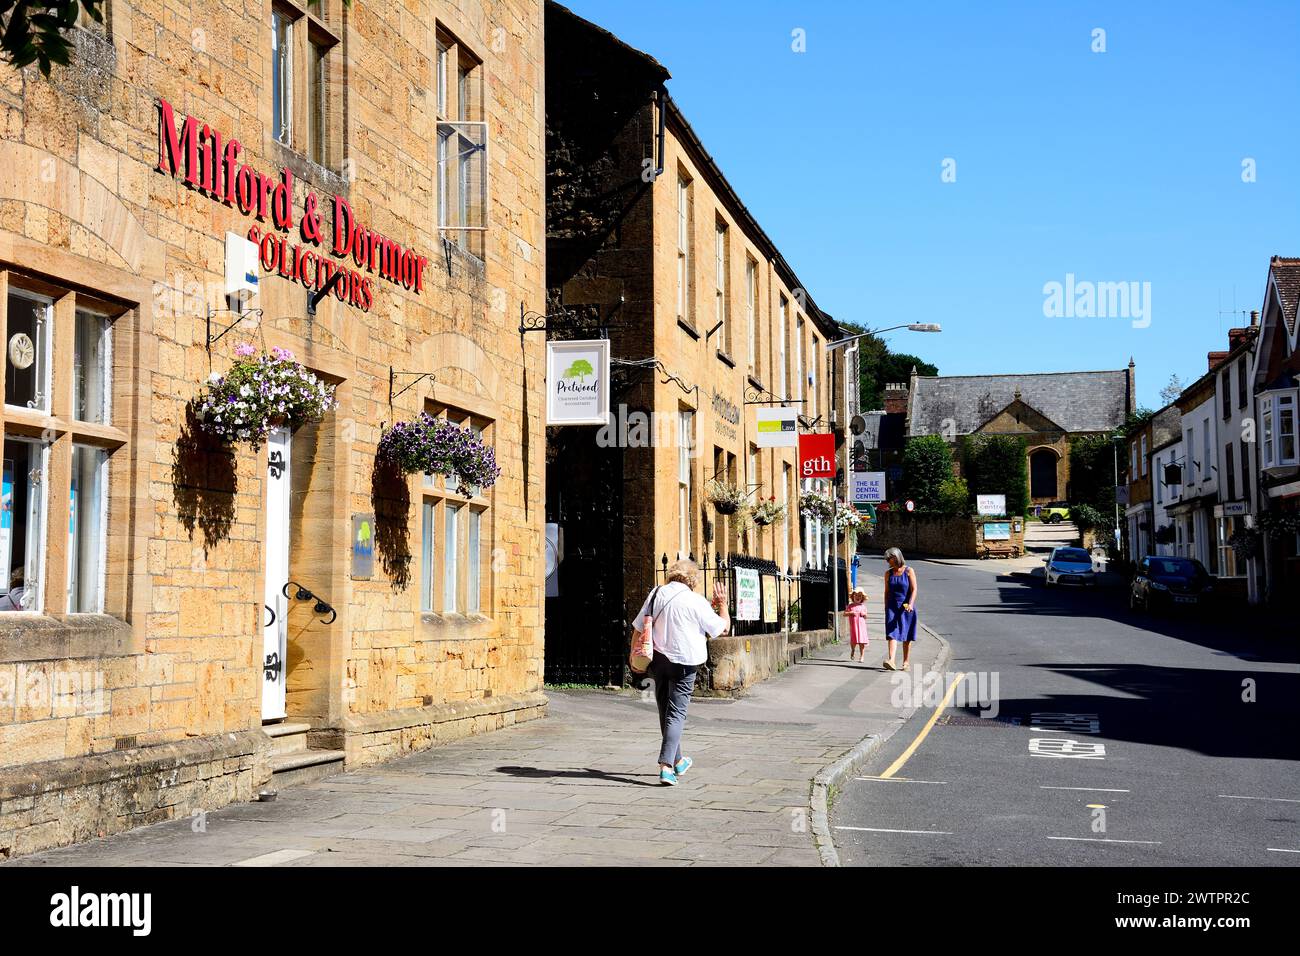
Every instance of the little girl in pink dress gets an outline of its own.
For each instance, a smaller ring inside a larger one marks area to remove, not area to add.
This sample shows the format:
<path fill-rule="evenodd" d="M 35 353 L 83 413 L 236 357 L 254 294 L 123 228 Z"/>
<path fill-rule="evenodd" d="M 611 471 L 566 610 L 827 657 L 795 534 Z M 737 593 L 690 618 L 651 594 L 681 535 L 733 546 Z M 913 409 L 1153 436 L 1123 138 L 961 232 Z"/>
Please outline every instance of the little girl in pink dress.
<path fill-rule="evenodd" d="M 869 639 L 867 627 L 867 610 L 866 606 L 867 596 L 865 591 L 859 588 L 854 588 L 849 595 L 849 603 L 846 609 L 850 639 L 850 660 L 857 660 L 864 661 L 866 650 L 869 645 Z"/>

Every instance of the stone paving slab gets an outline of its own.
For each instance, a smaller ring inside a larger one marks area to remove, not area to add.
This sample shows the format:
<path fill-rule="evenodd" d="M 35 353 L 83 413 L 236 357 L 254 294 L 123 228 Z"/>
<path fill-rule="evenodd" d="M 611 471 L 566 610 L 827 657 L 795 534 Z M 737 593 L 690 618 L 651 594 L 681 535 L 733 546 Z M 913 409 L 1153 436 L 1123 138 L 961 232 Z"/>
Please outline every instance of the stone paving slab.
<path fill-rule="evenodd" d="M 697 763 L 674 789 L 657 783 L 657 714 L 645 695 L 590 691 L 551 691 L 548 717 L 281 792 L 274 802 L 237 805 L 208 813 L 199 833 L 187 818 L 11 861 L 6 866 L 271 865 L 289 866 L 712 865 L 819 866 L 809 823 L 810 779 L 868 734 L 892 734 L 905 715 L 890 704 L 894 675 L 879 667 L 884 641 L 873 641 L 866 664 L 849 663 L 847 645 L 829 645 L 736 700 L 693 700 L 682 745 Z M 940 651 L 936 641 L 921 639 L 913 666 L 926 669 Z M 881 634 L 879 602 L 875 603 L 871 633 Z"/>

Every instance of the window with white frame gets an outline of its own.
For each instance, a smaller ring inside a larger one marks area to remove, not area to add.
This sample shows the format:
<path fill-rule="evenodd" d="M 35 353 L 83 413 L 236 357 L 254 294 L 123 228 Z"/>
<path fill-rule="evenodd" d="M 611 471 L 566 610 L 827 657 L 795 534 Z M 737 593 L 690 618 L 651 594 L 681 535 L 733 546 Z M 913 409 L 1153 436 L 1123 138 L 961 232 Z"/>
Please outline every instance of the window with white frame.
<path fill-rule="evenodd" d="M 676 199 L 677 234 L 677 318 L 690 324 L 692 307 L 692 248 L 693 242 L 691 226 L 691 181 L 684 171 L 679 171 L 677 180 Z"/>
<path fill-rule="evenodd" d="M 1145 477 L 1148 473 L 1148 444 L 1147 437 L 1144 433 L 1140 438 L 1139 466 L 1141 475 Z"/>
<path fill-rule="evenodd" d="M 335 24 L 341 16 L 336 0 L 321 3 L 311 0 L 274 0 L 271 10 L 270 53 L 271 133 L 276 142 L 301 152 L 314 163 L 324 166 L 340 162 L 342 149 L 334 147 L 332 133 L 341 125 L 332 121 L 333 105 L 331 67 L 340 46 Z"/>
<path fill-rule="evenodd" d="M 1293 466 L 1297 464 L 1297 393 L 1293 390 L 1266 393 L 1260 397 L 1262 467 L 1268 469 Z"/>
<path fill-rule="evenodd" d="M 483 61 L 450 33 L 440 28 L 437 32 L 434 62 L 436 123 L 437 197 L 438 226 L 445 240 L 479 259 L 483 259 L 488 207 L 488 129 L 483 117 Z"/>
<path fill-rule="evenodd" d="M 751 257 L 747 257 L 745 278 L 746 284 L 745 292 L 748 345 L 747 361 L 750 374 L 758 375 L 757 365 L 757 264 Z"/>
<path fill-rule="evenodd" d="M 803 343 L 805 332 L 805 319 L 800 315 L 796 318 L 794 342 L 794 359 L 792 373 L 795 389 L 793 397 L 797 401 L 803 398 L 804 394 L 803 382 L 806 374 L 803 361 Z"/>
<path fill-rule="evenodd" d="M 107 508 L 106 489 L 107 453 L 105 449 L 74 443 L 72 453 L 68 554 L 68 612 L 73 613 L 100 613 L 103 609 L 103 581 L 105 538 L 103 532 L 103 524 Z"/>
<path fill-rule="evenodd" d="M 293 22 L 296 18 L 287 10 L 277 8 L 272 10 L 271 49 L 272 79 L 272 134 L 275 140 L 287 146 L 292 144 L 293 74 Z"/>
<path fill-rule="evenodd" d="M 426 475 L 421 478 L 420 608 L 422 612 L 445 614 L 487 614 L 491 606 L 489 589 L 485 584 L 484 565 L 490 549 L 491 500 L 482 488 L 470 486 L 461 492 L 454 476 Z M 493 440 L 493 422 L 462 410 L 453 408 L 431 408 L 429 413 L 468 430 L 490 447 Z"/>
<path fill-rule="evenodd" d="M 788 390 L 786 359 L 786 343 L 789 325 L 789 300 L 782 294 L 780 298 L 779 325 L 777 332 L 778 341 L 776 358 L 777 366 L 778 395 L 783 400 L 789 397 Z"/>
<path fill-rule="evenodd" d="M 93 297 L 12 272 L 0 272 L 3 310 L 0 326 L 6 348 L 3 482 L 0 494 L 0 610 L 48 613 L 100 613 L 104 612 L 110 457 L 125 444 L 126 435 L 111 426 L 111 357 L 114 317 L 125 310 Z M 67 529 L 67 542 L 50 542 L 50 533 Z M 49 553 L 65 559 L 50 565 Z"/>
<path fill-rule="evenodd" d="M 691 477 L 691 461 L 693 453 L 694 431 L 693 412 L 686 410 L 680 410 L 678 424 L 679 470 L 678 468 L 679 554 L 683 558 L 692 552 L 691 523 L 693 504 L 693 493 Z"/>
<path fill-rule="evenodd" d="M 719 341 L 723 350 L 730 353 L 731 347 L 728 300 L 729 294 L 728 280 L 729 264 L 729 252 L 728 229 L 727 224 L 720 219 L 715 222 L 715 309 L 714 323 L 721 326 Z"/>

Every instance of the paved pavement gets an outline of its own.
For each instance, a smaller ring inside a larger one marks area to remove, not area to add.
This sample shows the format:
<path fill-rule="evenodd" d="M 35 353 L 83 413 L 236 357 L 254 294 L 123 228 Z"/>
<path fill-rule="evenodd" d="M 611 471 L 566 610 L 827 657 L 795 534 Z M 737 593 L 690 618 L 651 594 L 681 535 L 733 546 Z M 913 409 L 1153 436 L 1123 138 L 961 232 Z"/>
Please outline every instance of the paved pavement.
<path fill-rule="evenodd" d="M 871 733 L 887 739 L 909 715 L 891 704 L 894 675 L 880 668 L 884 641 L 873 640 L 867 664 L 849 663 L 847 645 L 831 645 L 737 700 L 693 700 L 682 747 L 697 763 L 675 789 L 657 784 L 657 720 L 652 694 L 552 690 L 549 717 L 480 737 L 470 738 L 392 762 L 282 791 L 275 802 L 236 805 L 207 814 L 200 828 L 190 820 L 174 821 L 71 847 L 20 858 L 7 866 L 338 865 L 819 865 L 809 820 L 810 779 Z M 941 648 L 935 641 L 921 641 L 913 667 L 929 667 Z M 873 634 L 880 634 L 879 601 L 873 598 Z"/>
<path fill-rule="evenodd" d="M 976 707 L 949 706 L 904 762 L 905 748 L 925 732 L 934 710 L 920 711 L 861 766 L 835 801 L 831 820 L 841 859 L 848 865 L 1300 866 L 1300 737 L 1300 654 L 1293 627 L 1253 628 L 1239 615 L 1211 609 L 1167 616 L 1129 613 L 1123 589 L 1046 589 L 1033 578 L 918 560 L 922 618 L 951 642 L 952 662 L 946 670 L 996 676 L 996 717 L 980 717 Z"/>

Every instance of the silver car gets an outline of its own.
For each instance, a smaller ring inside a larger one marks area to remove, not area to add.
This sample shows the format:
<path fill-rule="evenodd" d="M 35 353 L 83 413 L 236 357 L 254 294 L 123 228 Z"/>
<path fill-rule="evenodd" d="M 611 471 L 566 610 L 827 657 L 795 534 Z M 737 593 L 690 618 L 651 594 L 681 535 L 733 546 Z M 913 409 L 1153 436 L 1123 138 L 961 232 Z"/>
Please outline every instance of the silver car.
<path fill-rule="evenodd" d="M 1077 547 L 1055 547 L 1045 561 L 1045 584 L 1050 587 L 1058 584 L 1095 585 L 1097 580 L 1091 555 L 1087 550 Z"/>

